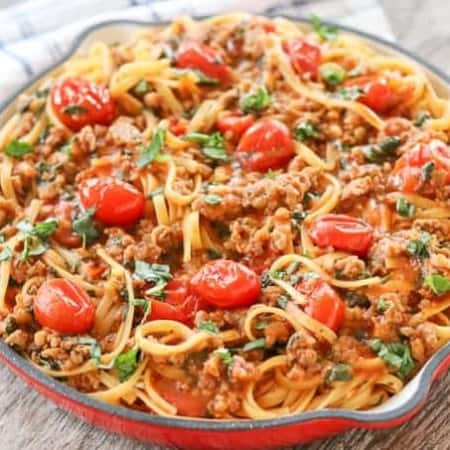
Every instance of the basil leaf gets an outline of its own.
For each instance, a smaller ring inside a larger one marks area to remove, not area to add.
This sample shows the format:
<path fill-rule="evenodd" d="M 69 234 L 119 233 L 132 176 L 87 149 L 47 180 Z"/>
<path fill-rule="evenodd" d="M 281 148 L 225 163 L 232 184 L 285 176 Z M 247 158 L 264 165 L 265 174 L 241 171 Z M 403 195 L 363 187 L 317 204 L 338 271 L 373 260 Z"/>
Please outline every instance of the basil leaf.
<path fill-rule="evenodd" d="M 202 148 L 202 153 L 207 157 L 210 159 L 218 161 L 228 162 L 230 159 L 230 155 L 226 152 L 224 148 L 215 148 L 206 147 Z"/>
<path fill-rule="evenodd" d="M 219 333 L 219 329 L 215 323 L 211 321 L 201 321 L 198 327 L 199 330 L 205 331 L 209 333 L 215 334 Z"/>
<path fill-rule="evenodd" d="M 253 341 L 249 342 L 244 345 L 243 350 L 245 352 L 252 351 L 258 349 L 264 348 L 266 343 L 265 338 L 260 338 Z"/>
<path fill-rule="evenodd" d="M 414 215 L 416 208 L 417 207 L 413 204 L 408 202 L 405 198 L 401 197 L 397 200 L 396 205 L 396 210 L 397 214 L 401 216 L 406 218 L 410 218 Z"/>
<path fill-rule="evenodd" d="M 323 64 L 319 70 L 321 78 L 325 81 L 328 86 L 335 87 L 343 82 L 347 77 L 347 72 L 341 67 L 338 64 L 331 63 L 327 64 Z"/>
<path fill-rule="evenodd" d="M 75 105 L 70 105 L 64 108 L 62 111 L 64 114 L 73 115 L 77 116 L 78 115 L 84 114 L 88 112 L 87 108 L 81 105 L 77 105 L 73 104 Z"/>
<path fill-rule="evenodd" d="M 26 142 L 21 141 L 17 140 L 14 140 L 8 144 L 5 150 L 5 154 L 12 157 L 17 158 L 19 158 L 27 154 L 35 152 L 33 146 Z"/>
<path fill-rule="evenodd" d="M 353 87 L 348 87 L 344 88 L 342 87 L 337 90 L 337 92 L 332 96 L 337 99 L 354 101 L 361 97 L 364 93 L 363 89 L 359 87 L 357 87 L 351 86 Z"/>
<path fill-rule="evenodd" d="M 320 18 L 313 14 L 310 18 L 310 23 L 312 27 L 314 32 L 323 40 L 334 40 L 337 36 L 339 30 L 336 26 L 323 24 Z"/>
<path fill-rule="evenodd" d="M 377 303 L 376 308 L 377 311 L 380 312 L 384 312 L 390 308 L 391 307 L 391 303 L 387 301 L 383 298 L 380 298 Z"/>
<path fill-rule="evenodd" d="M 241 107 L 244 112 L 249 113 L 257 113 L 268 107 L 272 101 L 271 96 L 265 87 L 259 87 L 256 93 L 246 96 L 242 101 Z"/>
<path fill-rule="evenodd" d="M 264 178 L 265 178 L 273 180 L 276 179 L 277 175 L 277 172 L 276 172 L 271 169 L 270 169 L 265 173 Z"/>
<path fill-rule="evenodd" d="M 82 237 L 83 242 L 83 246 L 84 246 L 93 242 L 99 237 L 99 233 L 97 229 L 94 224 L 94 218 L 95 208 L 90 208 L 83 212 L 77 217 L 72 221 L 72 229 L 74 233 Z"/>
<path fill-rule="evenodd" d="M 138 365 L 139 349 L 136 347 L 129 351 L 118 356 L 114 362 L 114 366 L 117 370 L 119 379 L 122 382 L 128 379 L 136 370 Z"/>
<path fill-rule="evenodd" d="M 33 226 L 27 219 L 17 223 L 16 228 L 23 233 L 23 249 L 21 257 L 25 262 L 29 256 L 36 256 L 44 253 L 48 248 L 47 240 L 56 230 L 58 226 L 58 222 L 53 219 L 46 219 L 48 220 L 38 223 Z"/>
<path fill-rule="evenodd" d="M 0 253 L 0 262 L 2 261 L 6 261 L 10 259 L 11 258 L 13 254 L 10 248 L 9 247 L 5 247 Z"/>
<path fill-rule="evenodd" d="M 95 360 L 98 366 L 100 359 L 102 352 L 101 348 L 97 340 L 91 337 L 84 337 L 82 336 L 78 338 L 77 343 L 83 345 L 88 345 L 90 350 L 91 358 Z"/>
<path fill-rule="evenodd" d="M 424 232 L 418 239 L 409 241 L 408 246 L 407 244 L 407 249 L 410 255 L 415 256 L 422 260 L 430 256 L 428 249 L 428 245 L 431 239 L 431 234 Z"/>
<path fill-rule="evenodd" d="M 327 385 L 335 381 L 348 381 L 353 378 L 351 368 L 348 364 L 340 363 L 336 363 L 332 368 L 327 371 L 325 378 Z"/>
<path fill-rule="evenodd" d="M 445 294 L 450 291 L 450 279 L 444 275 L 436 274 L 430 274 L 425 279 L 425 285 L 429 287 L 433 292 L 433 293 L 437 295 L 441 295 Z"/>
<path fill-rule="evenodd" d="M 233 357 L 231 353 L 228 349 L 224 348 L 220 348 L 216 350 L 215 349 L 214 354 L 216 354 L 223 363 L 225 366 L 229 366 L 232 362 L 233 361 Z"/>
<path fill-rule="evenodd" d="M 308 121 L 307 121 L 297 125 L 294 131 L 294 138 L 298 141 L 303 141 L 309 139 L 315 139 L 319 136 L 317 127 L 312 123 Z"/>
<path fill-rule="evenodd" d="M 145 311 L 143 312 L 147 312 L 150 306 L 150 301 L 145 299 L 139 298 L 135 298 L 134 301 L 134 306 L 142 308 Z"/>
<path fill-rule="evenodd" d="M 56 220 L 52 219 L 48 219 L 44 221 L 36 224 L 33 229 L 33 234 L 44 240 L 47 239 L 55 232 L 58 227 L 58 223 Z"/>
<path fill-rule="evenodd" d="M 146 295 L 151 295 L 158 298 L 164 298 L 165 294 L 164 289 L 167 283 L 172 277 L 169 266 L 167 265 L 154 263 L 150 264 L 143 261 L 137 260 L 135 263 L 134 277 L 153 284 L 153 286 L 146 291 Z"/>
<path fill-rule="evenodd" d="M 153 135 L 151 143 L 148 147 L 140 147 L 141 155 L 137 161 L 137 166 L 140 168 L 144 167 L 149 164 L 155 160 L 160 161 L 164 161 L 166 156 L 161 154 L 161 149 L 164 145 L 166 131 L 163 129 L 157 129 Z"/>
<path fill-rule="evenodd" d="M 418 127 L 422 127 L 422 126 L 427 120 L 431 118 L 431 116 L 429 112 L 425 111 L 420 111 L 413 122 L 414 126 Z"/>
<path fill-rule="evenodd" d="M 396 155 L 395 151 L 401 143 L 401 139 L 395 136 L 385 139 L 381 144 L 370 145 L 364 146 L 362 152 L 365 157 L 366 161 L 379 164 L 384 163 L 388 159 Z"/>
<path fill-rule="evenodd" d="M 209 194 L 204 196 L 204 202 L 210 205 L 216 205 L 221 204 L 223 199 L 221 196 L 213 194 Z"/>
<path fill-rule="evenodd" d="M 184 139 L 192 142 L 199 143 L 202 147 L 202 153 L 207 157 L 212 160 L 227 162 L 230 158 L 228 154 L 225 149 L 223 136 L 218 132 L 208 134 L 193 132 L 195 133 L 190 133 L 185 136 Z"/>
<path fill-rule="evenodd" d="M 133 92 L 138 95 L 147 93 L 149 89 L 149 86 L 147 81 L 145 80 L 140 80 L 133 89 Z"/>
<path fill-rule="evenodd" d="M 423 179 L 423 183 L 424 183 L 428 182 L 431 178 L 435 167 L 435 163 L 431 161 L 430 161 L 423 166 L 421 170 Z"/>
<path fill-rule="evenodd" d="M 410 349 L 408 345 L 400 342 L 392 343 L 384 343 L 379 339 L 372 339 L 369 343 L 370 348 L 386 363 L 397 370 L 399 375 L 403 378 L 408 376 L 414 368 L 414 363 L 411 354 Z"/>

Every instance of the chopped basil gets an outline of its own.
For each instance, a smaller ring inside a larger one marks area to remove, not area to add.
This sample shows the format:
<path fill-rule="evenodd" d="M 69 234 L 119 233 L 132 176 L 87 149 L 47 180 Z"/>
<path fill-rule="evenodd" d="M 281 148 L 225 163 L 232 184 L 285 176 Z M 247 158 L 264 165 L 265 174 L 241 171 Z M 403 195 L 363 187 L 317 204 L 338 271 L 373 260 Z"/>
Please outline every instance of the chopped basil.
<path fill-rule="evenodd" d="M 294 138 L 298 141 L 303 141 L 309 139 L 315 139 L 319 136 L 317 127 L 312 123 L 308 121 L 301 123 L 297 125 L 294 131 Z"/>
<path fill-rule="evenodd" d="M 200 70 L 196 69 L 174 69 L 175 74 L 179 76 L 185 76 L 191 74 L 193 74 L 197 79 L 196 83 L 200 85 L 203 85 L 216 86 L 220 84 L 220 80 L 216 78 L 210 77 Z"/>
<path fill-rule="evenodd" d="M 135 298 L 133 304 L 134 302 L 134 306 L 142 308 L 145 311 L 143 312 L 147 312 L 149 310 L 150 306 L 150 301 L 142 298 Z"/>
<path fill-rule="evenodd" d="M 228 154 L 225 149 L 224 144 L 223 136 L 218 132 L 208 134 L 193 132 L 195 133 L 190 133 L 185 136 L 184 139 L 193 142 L 199 143 L 202 148 L 202 153 L 208 158 L 215 161 L 227 162 L 230 158 Z"/>
<path fill-rule="evenodd" d="M 138 95 L 147 93 L 149 89 L 149 87 L 148 82 L 145 80 L 140 80 L 133 89 L 133 92 Z"/>
<path fill-rule="evenodd" d="M 213 194 L 209 194 L 204 196 L 204 202 L 210 205 L 216 205 L 221 204 L 223 199 L 221 196 Z"/>
<path fill-rule="evenodd" d="M 206 251 L 209 258 L 210 259 L 214 260 L 216 259 L 220 259 L 222 255 L 221 254 L 219 251 L 213 248 L 207 248 L 207 250 Z"/>
<path fill-rule="evenodd" d="M 307 216 L 307 213 L 304 211 L 294 211 L 291 216 L 291 218 L 295 225 L 298 226 L 304 221 Z"/>
<path fill-rule="evenodd" d="M 337 36 L 339 30 L 336 26 L 323 24 L 321 19 L 315 15 L 310 16 L 310 23 L 312 27 L 314 32 L 323 40 L 334 40 Z"/>
<path fill-rule="evenodd" d="M 50 88 L 44 88 L 44 89 L 37 90 L 35 94 L 37 98 L 47 98 L 50 92 Z"/>
<path fill-rule="evenodd" d="M 15 158 L 19 158 L 27 154 L 35 152 L 33 146 L 26 142 L 21 141 L 17 140 L 12 140 L 7 146 L 5 150 L 5 154 L 7 155 Z"/>
<path fill-rule="evenodd" d="M 2 261 L 6 261 L 10 259 L 11 258 L 13 254 L 10 248 L 9 247 L 5 247 L 0 253 L 0 262 Z"/>
<path fill-rule="evenodd" d="M 155 160 L 158 161 L 164 161 L 166 156 L 160 153 L 161 149 L 164 145 L 166 131 L 160 128 L 155 131 L 153 135 L 151 143 L 148 147 L 140 147 L 141 155 L 137 161 L 137 166 L 141 168 L 149 164 Z"/>
<path fill-rule="evenodd" d="M 210 333 L 215 334 L 219 333 L 219 329 L 216 324 L 212 321 L 201 321 L 199 324 L 198 329 Z"/>
<path fill-rule="evenodd" d="M 401 139 L 396 136 L 387 138 L 379 144 L 371 145 L 367 145 L 363 147 L 362 151 L 366 161 L 379 164 L 384 163 L 388 159 L 396 155 L 395 151 L 401 143 Z"/>
<path fill-rule="evenodd" d="M 366 309 L 368 309 L 371 305 L 371 303 L 369 299 L 366 295 L 350 291 L 344 293 L 344 299 L 346 304 L 350 307 L 360 307 Z"/>
<path fill-rule="evenodd" d="M 89 346 L 91 357 L 96 363 L 98 365 L 99 365 L 102 352 L 101 348 L 97 340 L 91 337 L 84 337 L 82 336 L 78 338 L 77 343 L 82 345 L 86 345 Z"/>
<path fill-rule="evenodd" d="M 359 87 L 352 86 L 352 87 L 340 87 L 334 95 L 335 98 L 343 100 L 349 100 L 353 101 L 356 100 L 361 97 L 364 93 L 363 89 Z"/>
<path fill-rule="evenodd" d="M 273 180 L 277 177 L 277 172 L 276 172 L 271 169 L 270 169 L 265 173 L 264 178 L 265 178 Z"/>
<path fill-rule="evenodd" d="M 437 295 L 441 295 L 445 294 L 450 291 L 450 279 L 444 275 L 436 274 L 431 274 L 425 277 L 425 285 L 429 287 L 433 292 L 433 293 Z"/>
<path fill-rule="evenodd" d="M 425 111 L 420 111 L 413 122 L 414 126 L 419 127 L 423 126 L 423 125 L 427 120 L 431 118 L 431 116 L 429 112 Z"/>
<path fill-rule="evenodd" d="M 379 339 L 372 339 L 369 343 L 370 348 L 386 363 L 397 370 L 399 375 L 403 378 L 408 376 L 414 368 L 414 364 L 409 347 L 407 344 L 399 342 L 391 343 L 384 343 Z"/>
<path fill-rule="evenodd" d="M 128 379 L 136 370 L 138 365 L 139 351 L 138 347 L 134 347 L 134 348 L 127 352 L 122 354 L 117 357 L 114 363 L 114 367 L 117 369 L 118 373 L 119 380 L 122 382 Z"/>
<path fill-rule="evenodd" d="M 232 362 L 233 361 L 233 357 L 230 351 L 231 350 L 229 350 L 225 348 L 220 348 L 216 350 L 215 349 L 214 354 L 216 354 L 223 363 L 225 366 L 229 366 Z"/>
<path fill-rule="evenodd" d="M 255 326 L 255 329 L 259 331 L 263 330 L 268 326 L 269 322 L 266 320 L 261 320 L 257 322 Z"/>
<path fill-rule="evenodd" d="M 425 183 L 427 182 L 431 179 L 435 166 L 434 162 L 430 161 L 423 166 L 421 170 L 424 184 Z"/>
<path fill-rule="evenodd" d="M 388 310 L 391 306 L 391 303 L 387 301 L 383 298 L 383 297 L 379 299 L 376 306 L 376 310 L 379 312 L 384 312 Z"/>
<path fill-rule="evenodd" d="M 84 246 L 93 242 L 99 237 L 99 233 L 97 229 L 94 224 L 94 218 L 95 208 L 91 208 L 82 212 L 76 217 L 72 220 L 72 229 L 74 233 L 78 235 L 82 238 Z"/>
<path fill-rule="evenodd" d="M 342 83 L 347 77 L 347 72 L 342 67 L 337 64 L 331 63 L 321 65 L 319 72 L 321 77 L 325 81 L 328 86 L 334 87 Z"/>
<path fill-rule="evenodd" d="M 410 255 L 415 256 L 422 260 L 429 257 L 430 255 L 428 248 L 428 245 L 431 239 L 431 235 L 429 233 L 423 232 L 419 238 L 414 240 L 409 241 L 407 245 L 407 249 Z"/>
<path fill-rule="evenodd" d="M 332 368 L 327 371 L 325 378 L 327 385 L 335 381 L 348 381 L 353 378 L 351 368 L 348 364 L 340 363 L 336 363 Z"/>
<path fill-rule="evenodd" d="M 408 202 L 405 198 L 401 197 L 397 199 L 396 206 L 396 210 L 397 214 L 401 216 L 406 218 L 410 218 L 414 215 L 416 208 L 417 207 L 413 204 Z"/>
<path fill-rule="evenodd" d="M 134 277 L 145 281 L 149 283 L 153 283 L 153 286 L 146 291 L 146 295 L 151 295 L 158 298 L 164 298 L 164 289 L 167 283 L 172 277 L 169 266 L 164 264 L 148 263 L 138 260 L 135 263 Z"/>
<path fill-rule="evenodd" d="M 263 349 L 265 346 L 265 342 L 266 344 L 265 338 L 260 338 L 253 341 L 249 342 L 244 345 L 243 350 L 245 352 L 252 351 L 258 349 Z"/>
<path fill-rule="evenodd" d="M 9 315 L 5 321 L 5 327 L 4 329 L 6 334 L 9 335 L 18 329 L 18 325 L 16 320 L 14 316 Z"/>
<path fill-rule="evenodd" d="M 241 106 L 242 110 L 247 113 L 258 113 L 269 106 L 271 102 L 271 96 L 265 87 L 259 87 L 256 93 L 248 95 L 243 98 Z"/>
<path fill-rule="evenodd" d="M 58 227 L 58 222 L 53 219 L 46 219 L 48 220 L 38 223 L 35 226 L 25 219 L 17 224 L 17 228 L 23 235 L 23 242 L 24 242 L 22 254 L 22 260 L 27 260 L 29 256 L 35 256 L 43 254 L 48 249 L 48 245 L 47 241 L 51 235 L 55 232 Z"/>
<path fill-rule="evenodd" d="M 64 108 L 62 111 L 65 114 L 78 116 L 77 115 L 85 114 L 88 111 L 87 108 L 81 105 L 77 105 L 73 104 L 75 105 L 70 105 Z"/>
<path fill-rule="evenodd" d="M 276 301 L 277 301 L 278 306 L 283 309 L 285 309 L 287 306 L 289 302 L 288 296 L 282 295 L 278 297 Z"/>

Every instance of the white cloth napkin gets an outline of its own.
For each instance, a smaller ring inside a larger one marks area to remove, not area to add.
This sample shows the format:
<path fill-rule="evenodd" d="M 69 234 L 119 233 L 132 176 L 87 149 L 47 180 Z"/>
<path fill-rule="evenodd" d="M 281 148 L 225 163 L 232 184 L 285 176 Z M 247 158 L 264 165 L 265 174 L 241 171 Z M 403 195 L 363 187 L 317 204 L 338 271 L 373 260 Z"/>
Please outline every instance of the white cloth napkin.
<path fill-rule="evenodd" d="M 69 1 L 49 0 L 28 0 L 0 11 L 0 99 L 1 105 L 14 95 L 29 81 L 56 63 L 62 60 L 76 39 L 86 28 L 102 21 L 123 19 L 153 22 L 168 20 L 179 15 L 199 16 L 234 11 L 244 11 L 255 13 L 285 14 L 296 17 L 308 17 L 312 14 L 377 35 L 386 39 L 393 40 L 393 34 L 378 0 L 169 0 L 165 1 L 139 0 L 73 0 Z"/>

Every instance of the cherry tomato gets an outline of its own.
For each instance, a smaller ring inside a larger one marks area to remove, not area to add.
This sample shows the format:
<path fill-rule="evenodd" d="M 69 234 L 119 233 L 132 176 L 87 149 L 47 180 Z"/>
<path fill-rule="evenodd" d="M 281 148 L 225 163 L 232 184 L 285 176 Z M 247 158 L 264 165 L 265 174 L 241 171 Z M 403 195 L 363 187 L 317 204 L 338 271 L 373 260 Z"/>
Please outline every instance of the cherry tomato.
<path fill-rule="evenodd" d="M 316 220 L 309 231 L 309 235 L 315 244 L 321 247 L 326 247 L 331 246 L 338 250 L 346 251 L 357 254 L 364 257 L 368 252 L 373 241 L 373 231 L 372 227 L 362 220 L 354 217 L 338 214 L 329 214 L 323 216 Z"/>
<path fill-rule="evenodd" d="M 207 412 L 207 405 L 210 399 L 210 397 L 203 395 L 194 393 L 190 390 L 180 390 L 176 388 L 173 380 L 162 378 L 152 380 L 156 391 L 164 398 L 164 399 L 177 408 L 177 412 L 179 415 L 193 417 L 205 417 Z"/>
<path fill-rule="evenodd" d="M 276 28 L 276 26 L 274 22 L 273 21 L 263 17 L 255 17 L 250 20 L 250 24 L 259 27 L 261 27 L 266 33 L 275 32 Z"/>
<path fill-rule="evenodd" d="M 305 312 L 318 321 L 326 325 L 334 331 L 337 331 L 341 326 L 343 322 L 345 313 L 345 304 L 338 294 L 329 284 L 318 278 L 314 278 L 301 281 L 296 287 L 297 290 L 308 298 L 309 302 L 305 308 Z"/>
<path fill-rule="evenodd" d="M 64 246 L 70 248 L 76 248 L 81 246 L 82 241 L 81 237 L 73 232 L 71 219 L 74 206 L 72 203 L 65 201 L 61 201 L 57 203 L 54 209 L 54 214 L 58 219 L 58 227 L 52 236 L 55 241 Z"/>
<path fill-rule="evenodd" d="M 80 188 L 80 199 L 84 209 L 95 208 L 95 212 L 94 217 L 105 225 L 112 226 L 127 226 L 132 225 L 138 221 L 142 216 L 144 211 L 145 201 L 144 195 L 133 186 L 110 177 L 93 178 L 83 181 Z"/>
<path fill-rule="evenodd" d="M 358 98 L 358 101 L 364 104 L 379 114 L 383 114 L 387 113 L 400 103 L 400 98 L 394 89 L 387 84 L 386 80 L 380 78 L 376 76 L 362 76 L 357 78 L 348 80 L 345 84 L 347 86 L 353 86 L 360 87 L 363 91 L 363 95 Z"/>
<path fill-rule="evenodd" d="M 96 124 L 109 126 L 117 115 L 117 108 L 115 102 L 110 98 L 109 90 L 105 87 L 81 78 L 69 78 L 56 81 L 52 86 L 50 94 L 52 107 L 60 121 L 69 128 L 74 131 L 79 131 L 83 126 Z"/>
<path fill-rule="evenodd" d="M 300 74 L 305 73 L 309 73 L 313 79 L 317 78 L 318 70 L 321 60 L 321 50 L 319 46 L 310 43 L 302 39 L 292 39 L 285 45 L 285 49 L 290 57 L 291 63 L 295 70 Z"/>
<path fill-rule="evenodd" d="M 274 119 L 263 118 L 259 120 L 246 131 L 241 138 L 235 153 L 235 156 L 241 164 L 245 170 L 264 172 L 270 169 L 280 168 L 286 165 L 295 154 L 295 147 L 294 142 L 286 125 L 279 121 Z"/>
<path fill-rule="evenodd" d="M 410 150 L 402 155 L 396 162 L 393 172 L 394 185 L 403 192 L 408 193 L 413 193 L 422 190 L 427 180 L 424 179 L 423 167 L 433 161 L 435 169 L 443 171 L 447 173 L 446 182 L 450 184 L 450 150 L 448 146 L 440 140 L 435 139 L 426 144 L 418 144 Z"/>
<path fill-rule="evenodd" d="M 215 50 L 203 44 L 191 41 L 181 43 L 176 56 L 176 65 L 181 68 L 194 69 L 202 71 L 206 76 L 217 79 L 223 84 L 229 82 L 231 78 L 231 72 L 229 67 L 224 63 L 220 54 Z"/>
<path fill-rule="evenodd" d="M 251 270 L 242 264 L 229 260 L 220 259 L 206 264 L 194 275 L 190 281 L 190 287 L 192 292 L 211 304 L 223 309 L 242 307 L 248 306 L 256 302 L 259 296 L 261 288 L 259 277 Z"/>
<path fill-rule="evenodd" d="M 254 124 L 255 120 L 254 116 L 250 115 L 246 115 L 242 116 L 238 113 L 234 112 L 221 116 L 217 121 L 216 125 L 219 131 L 224 134 L 226 133 L 230 133 L 234 139 L 239 139 L 242 135 L 249 128 Z"/>
<path fill-rule="evenodd" d="M 59 278 L 54 278 L 43 283 L 37 293 L 34 303 L 34 313 L 37 320 L 41 326 L 46 327 L 63 334 L 82 334 L 87 332 L 92 328 L 95 314 L 95 306 L 92 300 L 86 292 L 78 285 L 70 281 Z"/>
<path fill-rule="evenodd" d="M 172 133 L 176 136 L 178 136 L 186 134 L 188 127 L 188 122 L 186 119 L 173 116 L 171 116 L 169 120 L 169 128 L 171 132 Z"/>

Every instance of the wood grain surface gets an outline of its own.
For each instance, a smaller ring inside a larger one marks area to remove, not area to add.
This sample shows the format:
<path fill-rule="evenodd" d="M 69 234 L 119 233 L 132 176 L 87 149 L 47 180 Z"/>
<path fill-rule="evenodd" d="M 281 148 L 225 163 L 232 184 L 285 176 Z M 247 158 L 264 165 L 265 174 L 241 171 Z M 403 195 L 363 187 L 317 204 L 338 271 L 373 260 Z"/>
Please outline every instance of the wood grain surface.
<path fill-rule="evenodd" d="M 110 450 L 139 450 L 143 449 L 160 450 L 159 446 L 146 446 L 92 427 L 53 405 L 31 389 L 5 367 L 0 366 L 0 449 L 5 450 Z M 378 431 L 353 430 L 334 438 L 295 448 L 295 450 L 407 450 L 441 450 L 450 449 L 450 372 L 432 387 L 426 407 L 408 423 L 394 429 Z M 430 62 L 450 74 L 450 0 L 381 0 L 399 44 L 417 53 Z"/>

